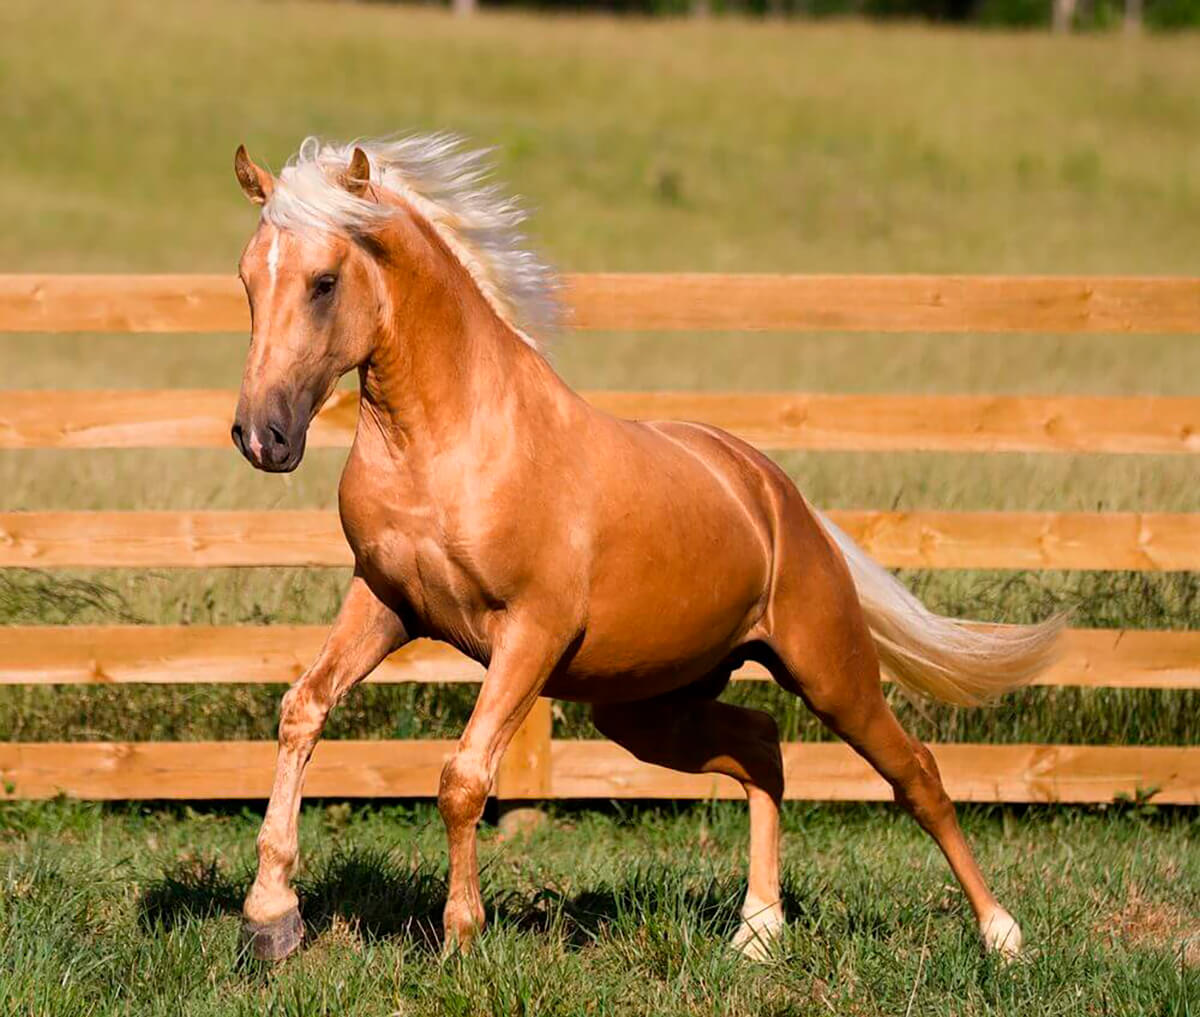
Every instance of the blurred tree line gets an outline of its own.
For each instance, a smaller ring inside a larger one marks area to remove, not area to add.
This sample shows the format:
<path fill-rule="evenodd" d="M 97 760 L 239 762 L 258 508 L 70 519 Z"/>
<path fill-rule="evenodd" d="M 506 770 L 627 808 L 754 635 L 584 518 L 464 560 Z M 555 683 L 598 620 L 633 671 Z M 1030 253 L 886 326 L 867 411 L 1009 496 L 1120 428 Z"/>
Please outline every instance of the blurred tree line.
<path fill-rule="evenodd" d="M 826 17 L 850 15 L 871 18 L 918 18 L 941 22 L 966 23 L 1012 27 L 1053 27 L 1059 30 L 1105 30 L 1113 28 L 1167 30 L 1200 26 L 1200 0 L 481 0 L 489 6 L 532 7 L 553 10 L 601 10 L 630 13 L 664 15 L 738 13 L 767 16 Z M 474 0 L 452 0 L 457 9 L 468 11 L 474 7 Z"/>

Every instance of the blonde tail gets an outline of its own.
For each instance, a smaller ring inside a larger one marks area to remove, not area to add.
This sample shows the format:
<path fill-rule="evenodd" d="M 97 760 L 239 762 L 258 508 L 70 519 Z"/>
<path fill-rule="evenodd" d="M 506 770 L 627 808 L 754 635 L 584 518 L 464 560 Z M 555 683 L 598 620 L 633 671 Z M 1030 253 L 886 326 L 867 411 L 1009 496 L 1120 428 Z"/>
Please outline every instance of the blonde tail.
<path fill-rule="evenodd" d="M 817 516 L 841 551 L 848 566 L 883 667 L 898 683 L 913 691 L 953 704 L 973 706 L 985 703 L 1030 682 L 1053 661 L 1065 619 L 1061 614 L 1035 626 L 1013 625 L 982 626 L 938 615 L 928 609 L 886 570 L 870 558 L 852 539 L 823 515 Z"/>

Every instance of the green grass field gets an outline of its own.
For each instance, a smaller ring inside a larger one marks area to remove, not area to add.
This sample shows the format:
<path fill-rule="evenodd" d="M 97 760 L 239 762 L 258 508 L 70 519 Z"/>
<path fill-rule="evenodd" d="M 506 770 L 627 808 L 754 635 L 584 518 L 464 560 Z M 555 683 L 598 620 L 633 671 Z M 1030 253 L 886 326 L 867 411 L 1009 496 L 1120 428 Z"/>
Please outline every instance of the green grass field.
<path fill-rule="evenodd" d="M 0 1011 L 8 1014 L 315 1015 L 477 1015 L 481 1017 L 812 1015 L 1114 1014 L 1188 1017 L 1200 998 L 1200 868 L 1193 821 L 1184 814 L 1085 815 L 1069 810 L 970 810 L 966 825 L 1003 897 L 1021 917 L 1034 948 L 1027 961 L 1004 969 L 979 954 L 966 908 L 935 849 L 905 816 L 871 807 L 791 806 L 785 812 L 784 902 L 791 920 L 779 959 L 768 966 L 743 963 L 725 949 L 743 892 L 744 809 L 734 805 L 557 811 L 555 823 L 529 841 L 504 842 L 485 829 L 481 858 L 492 929 L 471 955 L 440 961 L 437 931 L 444 891 L 440 820 L 432 806 L 310 807 L 304 814 L 300 840 L 309 860 L 299 880 L 309 935 L 306 951 L 274 971 L 239 958 L 237 912 L 249 881 L 256 816 L 243 812 L 109 808 L 52 803 L 4 810 L 0 930 L 7 973 L 0 978 Z"/>
<path fill-rule="evenodd" d="M 1200 37 L 1051 37 L 851 23 L 787 24 L 490 15 L 462 24 L 435 11 L 355 4 L 9 3 L 0 8 L 0 271 L 231 271 L 255 219 L 231 177 L 236 143 L 276 169 L 307 132 L 346 138 L 409 129 L 452 128 L 496 149 L 501 176 L 535 208 L 531 238 L 564 270 L 900 271 L 1200 274 Z M 237 961 L 234 911 L 246 882 L 256 817 L 212 807 L 149 809 L 58 804 L 0 806 L 0 1013 L 677 1014 L 1196 1014 L 1199 857 L 1194 811 L 973 810 L 970 831 L 1038 950 L 1030 964 L 1002 972 L 976 956 L 962 901 L 939 858 L 908 821 L 885 808 L 791 807 L 786 842 L 791 929 L 780 965 L 740 967 L 719 948 L 736 911 L 745 818 L 741 808 L 563 809 L 532 845 L 488 843 L 485 884 L 499 924 L 476 956 L 440 965 L 428 944 L 444 871 L 438 823 L 429 808 L 314 806 L 304 814 L 305 892 L 314 946 L 274 975 Z M 551 354 L 558 369 L 579 387 L 1198 395 L 1200 346 L 1193 337 L 590 334 L 559 337 Z M 1200 511 L 1195 464 L 1185 457 L 795 454 L 778 457 L 806 493 L 826 507 Z M 294 476 L 254 474 L 232 451 L 0 452 L 0 509 L 331 507 L 343 452 L 314 450 Z M 332 617 L 346 576 L 338 570 L 0 572 L 0 622 L 322 622 Z M 162 688 L 0 688 L 0 740 L 272 737 L 279 688 L 186 686 Z M 1180 629 L 1200 624 L 1200 576 L 1177 574 L 909 573 L 928 603 L 946 612 L 1018 622 L 1070 607 L 1081 625 Z M 1200 742 L 1200 692 L 1037 690 L 985 712 L 896 705 L 913 731 L 928 739 L 1173 744 Z M 245 336 L 0 336 L 0 388 L 236 387 Z M 332 719 L 329 737 L 452 736 L 470 708 L 470 688 L 364 687 Z M 741 686 L 730 694 L 775 710 L 789 738 L 825 737 L 797 701 L 769 688 Z M 588 736 L 586 714 L 570 707 L 556 719 L 557 734 Z"/>

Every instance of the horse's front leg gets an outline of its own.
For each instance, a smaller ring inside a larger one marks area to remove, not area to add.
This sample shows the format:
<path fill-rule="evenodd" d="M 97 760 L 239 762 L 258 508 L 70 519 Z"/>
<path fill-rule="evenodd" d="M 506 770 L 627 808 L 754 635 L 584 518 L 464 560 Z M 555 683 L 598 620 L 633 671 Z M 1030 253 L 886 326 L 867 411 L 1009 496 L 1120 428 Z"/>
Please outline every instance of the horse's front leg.
<path fill-rule="evenodd" d="M 509 632 L 494 653 L 473 710 L 455 752 L 443 769 L 437 802 L 446 827 L 449 853 L 449 885 L 443 920 L 445 949 L 466 948 L 486 921 L 479 883 L 476 829 L 504 752 L 529 712 L 562 653 L 565 645 L 532 630 Z"/>
<path fill-rule="evenodd" d="M 350 688 L 367 675 L 393 650 L 409 639 L 401 619 L 375 596 L 361 577 L 356 573 L 326 642 L 314 663 L 285 694 L 281 702 L 276 772 L 272 791 L 258 839 L 258 872 L 244 905 L 243 935 L 259 959 L 279 960 L 298 948 L 303 934 L 297 896 L 288 883 L 298 864 L 298 817 L 304 773 L 329 712 Z"/>

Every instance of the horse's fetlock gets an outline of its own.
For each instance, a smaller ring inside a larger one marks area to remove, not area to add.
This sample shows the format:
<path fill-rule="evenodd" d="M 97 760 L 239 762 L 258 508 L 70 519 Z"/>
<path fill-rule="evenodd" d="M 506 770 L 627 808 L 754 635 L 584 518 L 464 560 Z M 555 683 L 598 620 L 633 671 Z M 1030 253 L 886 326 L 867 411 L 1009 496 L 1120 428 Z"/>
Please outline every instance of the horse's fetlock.
<path fill-rule="evenodd" d="M 265 832 L 261 832 L 256 840 L 257 853 L 260 869 L 271 868 L 289 875 L 295 869 L 298 859 L 298 849 L 279 845 L 275 838 Z"/>

